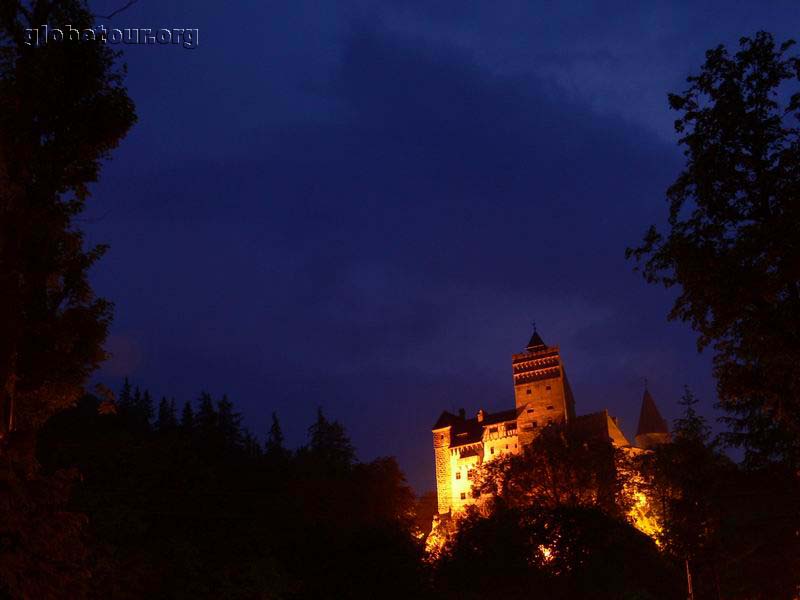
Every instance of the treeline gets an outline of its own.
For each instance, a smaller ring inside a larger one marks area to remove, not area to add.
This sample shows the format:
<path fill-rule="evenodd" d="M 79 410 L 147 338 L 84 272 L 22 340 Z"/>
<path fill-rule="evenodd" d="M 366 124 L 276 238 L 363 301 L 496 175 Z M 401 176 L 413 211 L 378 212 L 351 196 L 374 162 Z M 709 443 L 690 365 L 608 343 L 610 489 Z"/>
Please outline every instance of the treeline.
<path fill-rule="evenodd" d="M 696 400 L 686 393 L 683 417 L 675 423 L 673 442 L 648 453 L 629 456 L 598 437 L 552 424 L 521 454 L 489 462 L 479 469 L 474 488 L 484 499 L 483 509 L 469 511 L 435 555 L 426 555 L 424 535 L 435 510 L 435 497 L 416 499 L 393 457 L 360 463 L 343 426 L 319 411 L 303 447 L 288 449 L 275 414 L 261 439 L 246 431 L 232 401 L 204 394 L 181 406 L 166 398 L 158 401 L 125 383 L 116 401 L 87 395 L 75 407 L 53 416 L 38 433 L 38 466 L 11 480 L 0 567 L 0 597 L 75 598 L 434 598 L 665 599 L 686 597 L 688 561 L 696 598 L 793 599 L 800 581 L 799 488 L 795 473 L 783 467 L 756 468 L 731 462 L 694 408 Z M 662 524 L 652 539 L 631 525 L 628 514 L 640 491 L 650 496 L 649 516 Z"/>
<path fill-rule="evenodd" d="M 67 509 L 88 518 L 88 549 L 83 565 L 88 576 L 74 588 L 90 596 L 122 598 L 162 597 L 275 598 L 408 598 L 424 596 L 422 548 L 415 534 L 415 498 L 393 457 L 360 463 L 342 425 L 319 412 L 308 433 L 308 443 L 294 451 L 285 447 L 279 422 L 275 415 L 263 443 L 241 426 L 241 418 L 227 397 L 215 400 L 207 393 L 178 409 L 174 401 L 163 399 L 155 406 L 150 394 L 133 389 L 126 381 L 116 403 L 86 395 L 76 407 L 54 416 L 40 432 L 38 458 L 47 474 L 75 468 L 80 474 Z"/>

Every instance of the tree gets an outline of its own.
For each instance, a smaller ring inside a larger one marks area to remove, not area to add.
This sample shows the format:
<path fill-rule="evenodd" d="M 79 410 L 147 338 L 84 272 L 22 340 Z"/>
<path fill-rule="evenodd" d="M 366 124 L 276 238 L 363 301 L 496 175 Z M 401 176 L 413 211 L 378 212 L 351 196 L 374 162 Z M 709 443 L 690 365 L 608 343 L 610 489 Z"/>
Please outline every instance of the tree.
<path fill-rule="evenodd" d="M 197 412 L 195 416 L 195 425 L 199 434 L 205 439 L 210 439 L 216 434 L 218 426 L 218 415 L 211 395 L 207 392 L 202 392 L 199 399 Z"/>
<path fill-rule="evenodd" d="M 308 449 L 313 457 L 328 467 L 339 469 L 346 469 L 351 467 L 355 461 L 355 450 L 347 435 L 343 426 L 337 421 L 329 421 L 324 415 L 322 409 L 318 408 L 316 421 L 309 429 L 310 443 Z"/>
<path fill-rule="evenodd" d="M 168 401 L 166 397 L 162 397 L 158 407 L 158 414 L 156 422 L 156 429 L 160 432 L 170 431 L 177 426 L 177 420 L 175 412 L 175 405 L 174 401 Z"/>
<path fill-rule="evenodd" d="M 663 549 L 680 561 L 687 561 L 697 586 L 705 584 L 705 595 L 696 589 L 701 597 L 719 597 L 719 580 L 721 545 L 721 526 L 726 485 L 734 466 L 721 452 L 716 441 L 711 440 L 709 428 L 704 418 L 696 412 L 695 407 L 698 401 L 687 386 L 680 403 L 684 408 L 683 416 L 674 422 L 672 443 L 660 445 L 640 458 L 640 471 L 646 484 L 651 487 L 651 497 L 656 503 L 655 509 L 659 514 L 662 530 L 656 535 Z"/>
<path fill-rule="evenodd" d="M 611 514 L 624 514 L 625 504 L 622 493 L 622 481 L 617 469 L 617 453 L 611 443 L 595 436 L 587 436 L 570 426 L 554 423 L 544 428 L 531 444 L 525 447 L 522 453 L 487 462 L 477 469 L 473 488 L 481 495 L 489 495 L 494 501 L 511 506 L 538 506 L 552 508 L 560 506 L 586 506 L 599 507 Z"/>
<path fill-rule="evenodd" d="M 492 597 L 517 599 L 538 598 L 568 599 L 577 598 L 615 599 L 620 598 L 682 598 L 678 574 L 669 561 L 660 556 L 653 541 L 624 521 L 612 517 L 595 508 L 583 506 L 537 507 L 512 507 L 499 505 L 486 516 L 472 509 L 460 522 L 456 533 L 446 544 L 436 568 L 436 580 L 441 596 L 474 599 Z"/>
<path fill-rule="evenodd" d="M 183 406 L 180 425 L 183 430 L 188 433 L 192 432 L 194 428 L 194 413 L 190 402 L 186 401 Z"/>
<path fill-rule="evenodd" d="M 78 28 L 90 28 L 94 21 L 83 0 L 4 2 L 0 17 L 0 290 L 0 432 L 1 437 L 14 428 L 33 429 L 53 413 L 76 402 L 88 377 L 106 356 L 103 346 L 111 318 L 111 303 L 95 296 L 87 276 L 89 268 L 104 254 L 105 246 L 86 247 L 83 233 L 74 224 L 91 195 L 89 185 L 98 179 L 101 166 L 135 122 L 134 107 L 123 86 L 124 70 L 118 66 L 118 55 L 101 41 L 51 42 L 38 46 L 26 44 L 26 30 L 69 23 Z"/>
<path fill-rule="evenodd" d="M 668 96 L 670 107 L 681 114 L 674 124 L 686 157 L 686 167 L 666 192 L 669 203 L 669 231 L 663 235 L 651 226 L 640 247 L 627 249 L 627 258 L 634 258 L 647 281 L 681 289 L 668 317 L 688 322 L 698 334 L 698 349 L 712 347 L 720 403 L 728 412 L 733 431 L 729 440 L 745 448 L 748 461 L 781 460 L 797 465 L 800 454 L 800 224 L 800 127 L 799 59 L 789 53 L 795 42 L 789 41 L 777 46 L 771 35 L 760 31 L 754 38 L 741 38 L 738 51 L 732 57 L 723 45 L 708 51 L 699 74 L 689 77 L 686 91 Z"/>
<path fill-rule="evenodd" d="M 241 427 L 241 415 L 234 411 L 232 402 L 228 399 L 227 395 L 223 395 L 222 399 L 219 401 L 217 409 L 217 426 L 223 446 L 228 449 L 241 447 L 243 441 Z"/>
<path fill-rule="evenodd" d="M 282 462 L 288 459 L 289 454 L 284 444 L 284 436 L 276 412 L 272 412 L 272 420 L 270 428 L 268 432 L 265 444 L 265 452 L 268 459 L 275 462 Z"/>

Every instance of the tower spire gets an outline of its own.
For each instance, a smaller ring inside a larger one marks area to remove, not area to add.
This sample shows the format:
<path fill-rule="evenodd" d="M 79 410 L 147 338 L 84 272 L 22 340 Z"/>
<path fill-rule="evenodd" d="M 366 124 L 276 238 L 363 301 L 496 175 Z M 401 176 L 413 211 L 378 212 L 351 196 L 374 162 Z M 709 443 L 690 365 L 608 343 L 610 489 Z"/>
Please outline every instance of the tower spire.
<path fill-rule="evenodd" d="M 531 337 L 526 348 L 529 351 L 542 349 L 546 347 L 546 345 L 539 334 L 536 325 L 536 321 L 533 321 L 532 324 L 533 328 L 533 332 Z"/>
<path fill-rule="evenodd" d="M 649 448 L 659 444 L 668 442 L 670 438 L 669 430 L 667 422 L 660 413 L 652 396 L 649 391 L 648 386 L 647 379 L 645 379 L 645 385 L 636 436 L 637 445 L 642 448 Z"/>

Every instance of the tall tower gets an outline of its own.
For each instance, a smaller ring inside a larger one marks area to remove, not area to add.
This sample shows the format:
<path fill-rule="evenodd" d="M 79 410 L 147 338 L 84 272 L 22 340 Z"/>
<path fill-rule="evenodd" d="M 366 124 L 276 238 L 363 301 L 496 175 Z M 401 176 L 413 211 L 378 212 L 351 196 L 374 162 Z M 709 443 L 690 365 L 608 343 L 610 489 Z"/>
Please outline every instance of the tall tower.
<path fill-rule="evenodd" d="M 637 446 L 644 449 L 649 449 L 660 444 L 668 443 L 671 438 L 666 420 L 661 415 L 647 387 L 645 387 L 635 441 Z"/>
<path fill-rule="evenodd" d="M 568 422 L 575 418 L 574 400 L 561 359 L 559 348 L 555 346 L 547 346 L 535 329 L 524 352 L 512 355 L 512 365 L 520 445 L 525 445 L 531 442 L 541 428 L 551 422 Z"/>
<path fill-rule="evenodd" d="M 451 478 L 452 474 L 451 455 L 452 422 L 455 417 L 445 411 L 432 428 L 436 479 L 437 483 L 437 506 L 439 514 L 449 513 L 452 503 L 452 487 Z"/>

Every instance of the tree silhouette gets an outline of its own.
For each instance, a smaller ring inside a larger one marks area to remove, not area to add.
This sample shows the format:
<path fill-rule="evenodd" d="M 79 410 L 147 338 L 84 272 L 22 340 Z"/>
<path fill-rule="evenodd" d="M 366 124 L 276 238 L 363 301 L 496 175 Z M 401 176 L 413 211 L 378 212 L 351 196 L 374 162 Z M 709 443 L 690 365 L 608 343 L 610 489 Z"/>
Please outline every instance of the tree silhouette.
<path fill-rule="evenodd" d="M 686 321 L 698 332 L 698 348 L 712 347 L 720 402 L 729 413 L 733 434 L 728 439 L 744 448 L 749 462 L 778 460 L 800 466 L 800 271 L 800 205 L 797 200 L 800 189 L 800 94 L 797 83 L 800 78 L 800 60 L 790 52 L 795 42 L 789 41 L 777 46 L 771 34 L 760 32 L 753 38 L 741 38 L 738 52 L 732 55 L 722 45 L 708 51 L 699 74 L 689 77 L 686 91 L 669 96 L 670 107 L 681 114 L 674 124 L 686 157 L 686 167 L 668 190 L 669 231 L 664 235 L 651 226 L 640 247 L 627 250 L 627 257 L 636 259 L 648 282 L 681 287 L 669 317 Z"/>
<path fill-rule="evenodd" d="M 622 477 L 617 468 L 617 452 L 609 441 L 592 436 L 587 436 L 565 424 L 554 423 L 545 427 L 530 445 L 526 446 L 521 454 L 511 455 L 485 463 L 476 470 L 473 486 L 477 493 L 490 497 L 493 501 L 512 506 L 536 506 L 554 508 L 560 506 L 586 506 L 599 507 L 611 514 L 625 514 L 625 502 L 622 492 Z"/>
<path fill-rule="evenodd" d="M 105 358 L 103 346 L 111 316 L 111 304 L 95 296 L 87 278 L 88 269 L 104 254 L 105 246 L 85 247 L 84 236 L 74 223 L 90 197 L 90 184 L 98 179 L 101 166 L 136 120 L 133 105 L 123 86 L 123 70 L 117 66 L 117 55 L 101 42 L 55 42 L 37 47 L 26 44 L 25 29 L 68 22 L 79 28 L 91 27 L 93 19 L 81 0 L 5 2 L 0 17 L 0 260 L 0 392 L 0 436 L 15 428 L 34 428 L 56 411 L 77 401 L 88 376 Z"/>
<path fill-rule="evenodd" d="M 184 404 L 182 411 L 180 425 L 183 430 L 188 433 L 191 433 L 194 428 L 195 423 L 194 412 L 192 408 L 191 403 L 187 401 Z"/>
<path fill-rule="evenodd" d="M 159 403 L 158 412 L 156 423 L 156 429 L 161 432 L 171 431 L 177 427 L 177 418 L 175 412 L 175 405 L 174 401 L 168 401 L 166 397 L 163 397 Z"/>

